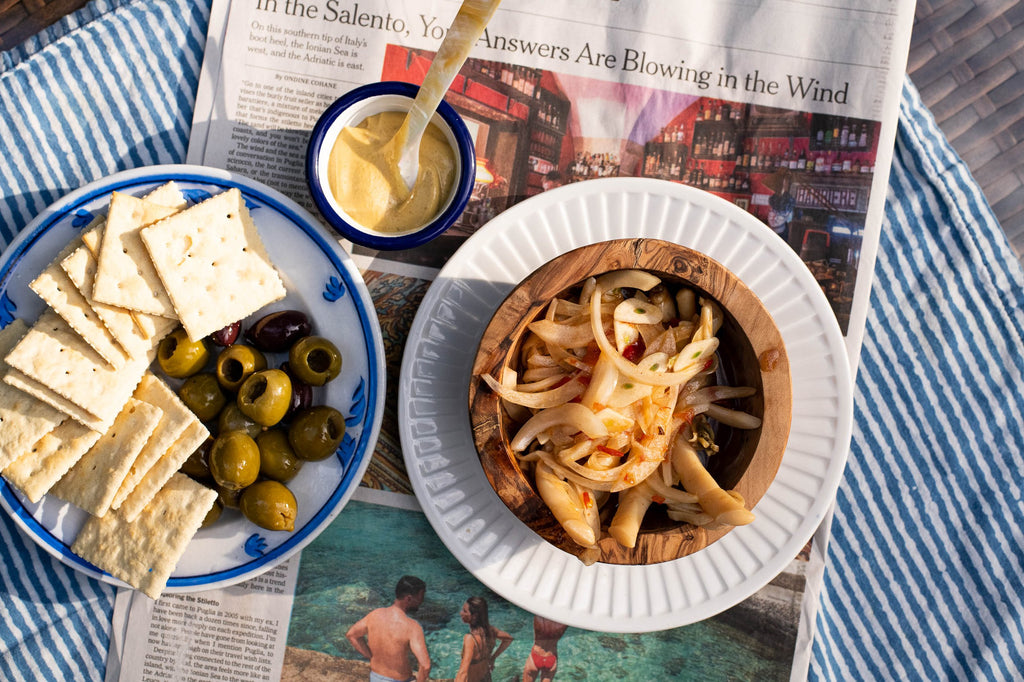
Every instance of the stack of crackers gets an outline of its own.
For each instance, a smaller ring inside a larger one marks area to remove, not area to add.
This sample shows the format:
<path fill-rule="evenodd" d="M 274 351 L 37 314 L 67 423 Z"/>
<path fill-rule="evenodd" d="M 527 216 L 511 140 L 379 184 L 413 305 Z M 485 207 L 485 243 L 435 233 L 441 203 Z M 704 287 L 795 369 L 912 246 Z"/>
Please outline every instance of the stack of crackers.
<path fill-rule="evenodd" d="M 159 341 L 181 323 L 191 340 L 198 340 L 285 296 L 285 287 L 268 256 L 239 190 L 231 189 L 190 207 L 173 181 L 140 198 L 114 191 L 105 217 L 84 229 L 29 285 L 49 306 L 30 327 L 16 319 L 0 332 L 0 473 L 33 503 L 49 494 L 79 507 L 90 514 L 71 548 L 79 556 L 156 599 L 215 500 L 217 493 L 177 472 L 186 459 L 210 436 L 206 428 L 164 381 L 150 371 Z"/>

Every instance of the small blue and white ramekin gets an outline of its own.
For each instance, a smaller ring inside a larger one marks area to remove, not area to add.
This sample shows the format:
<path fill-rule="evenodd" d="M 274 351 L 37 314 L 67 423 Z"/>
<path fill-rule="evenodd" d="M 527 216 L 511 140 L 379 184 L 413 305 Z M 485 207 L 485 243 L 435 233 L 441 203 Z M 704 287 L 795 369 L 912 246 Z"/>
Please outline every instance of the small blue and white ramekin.
<path fill-rule="evenodd" d="M 328 223 L 344 237 L 355 243 L 375 250 L 403 250 L 423 245 L 447 230 L 459 217 L 468 203 L 475 181 L 475 161 L 474 142 L 461 116 L 447 102 L 441 102 L 431 122 L 444 133 L 456 154 L 457 181 L 447 202 L 433 219 L 423 226 L 400 232 L 379 231 L 360 225 L 350 217 L 335 199 L 328 183 L 327 172 L 329 155 L 338 135 L 344 127 L 357 125 L 368 117 L 383 112 L 408 110 L 418 91 L 418 86 L 400 81 L 384 81 L 357 87 L 336 100 L 325 112 L 314 127 L 307 147 L 306 166 L 307 183 L 316 206 Z"/>

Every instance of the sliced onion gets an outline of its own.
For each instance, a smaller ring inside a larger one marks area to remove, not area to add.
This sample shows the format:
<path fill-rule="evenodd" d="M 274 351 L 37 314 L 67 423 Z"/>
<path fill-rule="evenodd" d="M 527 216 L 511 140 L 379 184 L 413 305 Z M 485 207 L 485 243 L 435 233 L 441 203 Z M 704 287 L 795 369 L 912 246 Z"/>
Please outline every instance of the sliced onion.
<path fill-rule="evenodd" d="M 670 358 L 668 354 L 660 352 L 656 352 L 644 356 L 637 364 L 637 368 L 645 369 L 649 372 L 663 374 L 669 370 Z"/>
<path fill-rule="evenodd" d="M 559 299 L 553 301 L 556 305 L 555 312 L 557 316 L 568 317 L 573 317 L 588 314 L 586 306 L 580 303 L 571 301 L 567 299 Z"/>
<path fill-rule="evenodd" d="M 640 330 L 646 345 L 645 356 L 655 353 L 664 353 L 667 355 L 675 355 L 681 346 L 677 344 L 675 330 L 674 328 L 664 328 L 660 325 L 652 325 L 650 326 L 641 326 Z"/>
<path fill-rule="evenodd" d="M 620 270 L 603 275 L 597 279 L 597 290 L 604 291 L 625 287 L 644 291 L 648 291 L 661 283 L 660 278 L 646 271 L 640 270 Z"/>
<path fill-rule="evenodd" d="M 583 459 L 595 451 L 596 444 L 595 441 L 589 438 L 582 438 L 572 446 L 561 449 L 557 454 L 559 463 L 565 464 Z"/>
<path fill-rule="evenodd" d="M 528 326 L 529 330 L 550 344 L 554 344 L 567 348 L 573 348 L 587 345 L 593 338 L 589 322 L 583 324 L 571 325 L 562 324 L 551 320 L 544 319 L 535 321 Z"/>
<path fill-rule="evenodd" d="M 632 324 L 619 321 L 613 321 L 613 330 L 616 348 L 620 353 L 625 351 L 625 349 L 640 339 L 640 333 L 636 326 Z M 594 333 L 591 329 L 591 335 Z"/>
<path fill-rule="evenodd" d="M 595 338 L 601 351 L 609 356 L 621 373 L 633 380 L 661 386 L 681 384 L 693 377 L 701 367 L 694 368 L 688 367 L 682 371 L 669 372 L 660 374 L 644 370 L 626 359 L 614 349 L 604 333 L 600 316 L 600 306 L 596 303 L 602 291 L 600 285 L 595 291 L 595 295 L 591 301 L 591 324 Z M 713 339 L 713 343 L 717 348 L 717 339 Z"/>
<path fill-rule="evenodd" d="M 673 487 L 666 485 L 660 476 L 651 476 L 646 479 L 645 483 L 657 494 L 664 498 L 669 504 L 694 504 L 698 502 L 698 498 L 695 494 Z"/>
<path fill-rule="evenodd" d="M 557 367 L 558 365 L 557 361 L 549 355 L 540 352 L 536 352 L 531 354 L 526 363 L 528 368 Z"/>
<path fill-rule="evenodd" d="M 558 384 L 568 378 L 564 373 L 560 375 L 553 375 L 536 381 L 520 383 L 515 386 L 514 390 L 525 393 L 538 393 L 550 389 Z"/>
<path fill-rule="evenodd" d="M 680 320 L 691 320 L 697 313 L 697 298 L 696 294 L 692 289 L 686 288 L 682 288 L 676 294 L 676 303 Z"/>
<path fill-rule="evenodd" d="M 662 311 L 656 304 L 638 297 L 633 297 L 623 301 L 616 306 L 613 316 L 616 321 L 634 324 L 657 324 L 663 321 Z"/>
<path fill-rule="evenodd" d="M 742 429 L 755 429 L 761 426 L 761 419 L 744 412 L 723 407 L 719 405 L 712 404 L 708 404 L 707 409 L 708 416 L 723 424 Z"/>
<path fill-rule="evenodd" d="M 736 387 L 715 385 L 703 388 L 693 392 L 686 396 L 685 402 L 694 404 L 705 402 L 710 403 L 730 399 L 748 397 L 755 394 L 756 390 L 752 387 Z"/>
<path fill-rule="evenodd" d="M 675 521 L 686 523 L 696 526 L 702 527 L 710 525 L 714 520 L 711 516 L 703 512 L 685 512 L 670 509 L 666 512 L 669 518 Z"/>
<path fill-rule="evenodd" d="M 613 362 L 602 353 L 594 366 L 589 385 L 583 395 L 582 400 L 583 404 L 593 409 L 600 405 L 606 405 L 617 385 L 619 373 Z"/>
<path fill-rule="evenodd" d="M 510 446 L 513 451 L 522 451 L 542 432 L 555 426 L 564 425 L 572 426 L 592 438 L 608 436 L 607 426 L 589 409 L 578 403 L 564 402 L 540 411 L 524 423 L 510 442 Z"/>
<path fill-rule="evenodd" d="M 610 491 L 615 484 L 615 473 L 622 469 L 623 465 L 605 471 L 590 469 L 575 462 L 570 462 L 565 465 L 560 464 L 550 453 L 542 451 L 539 459 L 546 464 L 559 476 L 596 491 Z M 603 480 L 606 476 L 610 480 Z"/>
<path fill-rule="evenodd" d="M 582 284 L 579 301 L 582 306 L 589 306 L 590 299 L 594 290 L 596 284 L 596 280 L 594 277 L 590 277 Z"/>
<path fill-rule="evenodd" d="M 530 368 L 523 372 L 521 379 L 525 383 L 529 383 L 534 382 L 554 376 L 565 377 L 565 372 L 560 367 L 554 366 L 538 367 Z"/>
<path fill-rule="evenodd" d="M 504 386 L 499 383 L 489 374 L 484 374 L 480 376 L 495 393 L 505 400 L 515 404 L 534 409 L 543 409 L 561 405 L 581 394 L 584 389 L 583 383 L 575 379 L 549 390 L 533 393 L 519 391 Z"/>
<path fill-rule="evenodd" d="M 646 383 L 627 380 L 616 385 L 612 393 L 607 399 L 605 404 L 613 408 L 622 408 L 651 395 L 652 387 Z M 618 369 L 614 370 L 618 375 Z"/>
<path fill-rule="evenodd" d="M 702 371 L 709 358 L 713 356 L 719 345 L 718 337 L 712 337 L 692 342 L 684 347 L 672 360 L 672 369 L 678 373 L 687 373 L 689 379 Z"/>
<path fill-rule="evenodd" d="M 711 307 L 701 299 L 701 306 L 699 319 L 697 328 L 692 338 L 692 342 L 702 341 L 710 338 L 714 336 L 713 323 L 713 315 Z"/>
<path fill-rule="evenodd" d="M 609 407 L 605 407 L 595 414 L 606 426 L 610 432 L 617 433 L 630 430 L 633 426 L 634 420 Z"/>

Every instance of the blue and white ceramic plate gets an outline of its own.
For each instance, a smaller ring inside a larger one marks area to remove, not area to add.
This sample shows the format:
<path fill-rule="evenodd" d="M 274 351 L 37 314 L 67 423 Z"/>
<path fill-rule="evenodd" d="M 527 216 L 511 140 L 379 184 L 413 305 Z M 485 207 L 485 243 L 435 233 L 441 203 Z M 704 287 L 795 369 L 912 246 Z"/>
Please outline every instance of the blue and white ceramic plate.
<path fill-rule="evenodd" d="M 306 464 L 289 486 L 300 503 L 294 532 L 272 532 L 255 526 L 236 513 L 225 513 L 214 526 L 198 531 L 171 577 L 166 592 L 182 592 L 226 586 L 252 577 L 281 563 L 316 537 L 344 507 L 369 464 L 381 426 L 385 388 L 385 361 L 382 337 L 374 306 L 360 273 L 335 238 L 306 211 L 276 190 L 224 170 L 173 164 L 121 172 L 88 185 L 53 204 L 24 229 L 0 259 L 0 327 L 19 317 L 30 326 L 46 305 L 27 286 L 58 252 L 97 215 L 105 213 L 112 190 L 140 196 L 173 179 L 192 204 L 233 187 L 240 189 L 270 255 L 286 285 L 288 297 L 256 313 L 253 318 L 278 309 L 301 309 L 311 317 L 316 333 L 330 338 L 340 349 L 344 361 L 341 375 L 318 392 L 316 400 L 339 409 L 346 417 L 346 436 L 335 458 Z M 61 562 L 96 578 L 119 586 L 124 584 L 73 554 L 69 549 L 87 515 L 79 509 L 48 495 L 34 505 L 0 478 L 0 502 L 27 534 Z"/>

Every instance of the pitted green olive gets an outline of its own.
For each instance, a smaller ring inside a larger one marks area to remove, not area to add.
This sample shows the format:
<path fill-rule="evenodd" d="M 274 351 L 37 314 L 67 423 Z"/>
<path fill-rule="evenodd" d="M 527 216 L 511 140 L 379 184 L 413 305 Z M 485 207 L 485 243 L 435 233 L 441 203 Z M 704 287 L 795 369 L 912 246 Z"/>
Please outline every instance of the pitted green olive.
<path fill-rule="evenodd" d="M 344 438 L 345 430 L 345 420 L 339 411 L 329 406 L 320 405 L 298 411 L 294 416 L 288 430 L 288 439 L 296 455 L 302 459 L 314 461 L 326 459 L 336 451 Z"/>
<path fill-rule="evenodd" d="M 213 488 L 218 494 L 217 500 L 223 508 L 238 509 L 241 495 L 243 491 L 242 489 L 236 490 L 230 490 L 214 483 Z"/>
<path fill-rule="evenodd" d="M 241 412 L 262 426 L 273 426 L 282 420 L 291 403 L 291 383 L 287 374 L 279 369 L 270 369 L 257 372 L 246 379 L 239 390 L 237 401 Z"/>
<path fill-rule="evenodd" d="M 215 419 L 226 404 L 227 400 L 215 376 L 211 373 L 204 372 L 188 377 L 178 391 L 178 395 L 189 409 L 203 422 Z"/>
<path fill-rule="evenodd" d="M 213 438 L 207 438 L 186 460 L 180 467 L 180 471 L 185 474 L 196 480 L 201 481 L 209 480 L 211 477 L 208 464 L 208 454 L 213 442 Z"/>
<path fill-rule="evenodd" d="M 255 438 L 260 452 L 260 471 L 262 476 L 285 483 L 291 480 L 298 473 L 304 461 L 297 457 L 288 440 L 287 433 L 279 429 L 272 429 L 261 433 Z"/>
<path fill-rule="evenodd" d="M 239 507 L 245 517 L 260 527 L 275 531 L 293 531 L 297 512 L 297 504 L 294 494 L 281 482 L 270 480 L 264 480 L 247 487 L 241 495 Z"/>
<path fill-rule="evenodd" d="M 254 373 L 267 368 L 267 361 L 265 355 L 258 350 L 250 346 L 242 344 L 232 344 L 218 354 L 216 362 L 216 376 L 222 387 L 230 392 L 237 392 L 245 380 Z"/>
<path fill-rule="evenodd" d="M 250 436 L 240 431 L 232 431 L 220 435 L 215 439 L 209 454 L 209 467 L 215 481 L 219 486 L 229 491 L 241 490 L 255 482 L 259 474 L 260 458 L 258 446 Z"/>
<path fill-rule="evenodd" d="M 169 376 L 175 378 L 183 378 L 191 376 L 202 370 L 210 357 L 210 352 L 205 340 L 190 341 L 184 329 L 180 327 L 160 341 L 157 352 L 157 362 L 162 371 Z"/>
<path fill-rule="evenodd" d="M 300 339 L 290 348 L 288 361 L 291 372 L 300 380 L 313 386 L 321 386 L 337 377 L 341 371 L 342 359 L 340 352 L 330 340 L 319 336 L 308 336 Z"/>
<path fill-rule="evenodd" d="M 246 433 L 254 439 L 263 431 L 263 427 L 244 414 L 238 406 L 236 401 L 232 401 L 227 403 L 220 413 L 217 424 L 217 429 L 218 433 L 225 433 L 229 431 L 242 431 Z"/>

